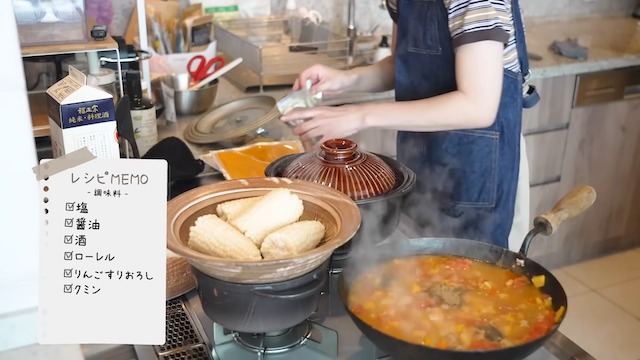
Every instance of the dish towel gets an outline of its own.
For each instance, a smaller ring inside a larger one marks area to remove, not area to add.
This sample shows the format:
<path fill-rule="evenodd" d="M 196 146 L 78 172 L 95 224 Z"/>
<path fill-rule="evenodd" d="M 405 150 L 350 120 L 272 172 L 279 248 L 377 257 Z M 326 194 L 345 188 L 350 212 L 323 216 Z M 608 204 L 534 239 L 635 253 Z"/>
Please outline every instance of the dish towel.
<path fill-rule="evenodd" d="M 589 48 L 585 47 L 578 44 L 578 40 L 575 38 L 569 38 L 563 41 L 557 40 L 550 45 L 550 49 L 554 52 L 560 55 L 568 58 L 582 60 L 586 60 L 588 56 Z"/>

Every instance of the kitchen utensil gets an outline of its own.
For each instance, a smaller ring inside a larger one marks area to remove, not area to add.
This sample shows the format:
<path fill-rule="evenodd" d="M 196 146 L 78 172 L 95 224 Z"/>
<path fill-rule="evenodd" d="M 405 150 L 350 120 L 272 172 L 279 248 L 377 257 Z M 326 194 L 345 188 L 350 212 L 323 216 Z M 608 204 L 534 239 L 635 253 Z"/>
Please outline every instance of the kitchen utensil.
<path fill-rule="evenodd" d="M 262 284 L 242 284 L 227 282 L 208 276 L 194 268 L 193 272 L 196 276 L 198 293 L 204 311 L 210 319 L 230 330 L 249 333 L 261 333 L 286 329 L 302 323 L 306 319 L 317 309 L 322 290 L 327 282 L 329 259 L 307 274 L 285 281 Z"/>
<path fill-rule="evenodd" d="M 170 75 L 172 80 L 171 84 L 167 84 L 172 86 L 174 90 L 182 91 L 188 89 L 189 85 L 190 78 L 190 74 L 185 72 L 186 73 L 179 73 Z"/>
<path fill-rule="evenodd" d="M 135 159 L 136 158 L 140 158 L 140 154 L 138 148 L 135 138 L 131 115 L 130 109 L 130 105 L 128 96 L 126 96 L 121 98 L 116 108 L 116 122 L 118 137 L 123 137 L 130 145 Z"/>
<path fill-rule="evenodd" d="M 358 151 L 356 142 L 346 139 L 332 139 L 321 144 L 318 152 L 303 154 L 287 166 L 282 175 L 283 177 L 311 181 L 334 188 L 344 193 L 355 201 L 362 200 L 381 195 L 391 190 L 395 185 L 397 179 L 391 167 L 373 153 Z"/>
<path fill-rule="evenodd" d="M 351 263 L 346 266 L 340 277 L 338 287 L 341 300 L 347 309 L 348 313 L 359 329 L 379 348 L 395 359 L 425 359 L 429 358 L 450 360 L 464 360 L 468 359 L 479 360 L 506 360 L 523 359 L 543 345 L 555 332 L 564 318 L 564 313 L 550 332 L 535 340 L 516 346 L 495 350 L 473 351 L 462 351 L 446 350 L 405 342 L 381 332 L 360 320 L 348 307 L 347 302 L 351 285 L 357 275 L 362 273 L 370 267 L 399 257 L 424 254 L 453 255 L 498 265 L 529 277 L 540 275 L 545 275 L 545 285 L 541 288 L 542 292 L 551 296 L 553 307 L 556 312 L 561 306 L 567 307 L 567 299 L 565 291 L 552 273 L 537 263 L 527 258 L 527 252 L 533 238 L 540 233 L 547 235 L 554 233 L 562 222 L 586 211 L 594 203 L 596 196 L 595 190 L 587 185 L 573 190 L 563 197 L 551 210 L 536 217 L 534 221 L 534 227 L 527 235 L 521 248 L 518 253 L 486 243 L 463 239 L 437 238 L 423 238 L 383 244 L 367 249 L 366 261 L 358 262 L 358 254 L 354 255 Z"/>
<path fill-rule="evenodd" d="M 212 74 L 192 85 L 189 88 L 195 90 L 200 88 L 230 71 L 242 62 L 244 60 L 241 58 L 237 58 L 228 64 L 217 70 Z"/>
<path fill-rule="evenodd" d="M 221 105 L 189 124 L 184 130 L 184 139 L 195 144 L 209 144 L 216 143 L 226 147 L 231 147 L 244 145 L 256 138 L 268 123 L 278 118 L 279 114 L 275 106 L 276 100 L 269 96 L 260 95 L 241 98 Z"/>
<path fill-rule="evenodd" d="M 197 89 L 174 90 L 174 98 L 175 110 L 177 115 L 192 115 L 201 114 L 207 111 L 211 107 L 215 100 L 217 93 L 219 82 L 218 80 L 213 80 L 204 87 Z"/>
<path fill-rule="evenodd" d="M 351 242 L 359 242 L 364 241 L 375 244 L 389 237 L 394 231 L 399 224 L 403 202 L 406 196 L 413 190 L 416 180 L 416 176 L 413 171 L 401 163 L 393 159 L 380 154 L 374 154 L 387 164 L 392 170 L 396 180 L 393 186 L 390 190 L 383 194 L 355 201 L 361 213 L 362 219 L 362 223 L 360 228 L 356 235 L 352 238 Z M 304 154 L 294 154 L 282 157 L 269 164 L 265 170 L 265 175 L 272 177 L 282 177 L 287 167 L 296 162 Z"/>
<path fill-rule="evenodd" d="M 216 71 L 220 69 L 225 66 L 225 61 L 223 57 L 218 56 L 208 59 L 201 55 L 196 55 L 189 60 L 187 64 L 187 71 L 191 76 L 192 82 L 197 83 L 203 80 L 211 75 Z"/>
<path fill-rule="evenodd" d="M 192 266 L 208 276 L 232 283 L 260 284 L 286 281 L 306 274 L 317 268 L 329 258 L 334 250 L 348 241 L 359 229 L 361 217 L 357 206 L 350 198 L 338 191 L 321 185 L 305 181 L 276 178 L 252 178 L 225 181 L 199 187 L 184 193 L 169 201 L 167 212 L 167 247 L 173 252 L 186 258 Z M 187 246 L 189 229 L 200 215 L 215 213 L 216 204 L 236 199 L 263 195 L 276 188 L 286 188 L 303 200 L 304 210 L 301 220 L 317 219 L 326 226 L 326 234 L 319 246 L 310 251 L 298 255 L 276 260 L 242 261 L 220 258 L 198 252 Z"/>

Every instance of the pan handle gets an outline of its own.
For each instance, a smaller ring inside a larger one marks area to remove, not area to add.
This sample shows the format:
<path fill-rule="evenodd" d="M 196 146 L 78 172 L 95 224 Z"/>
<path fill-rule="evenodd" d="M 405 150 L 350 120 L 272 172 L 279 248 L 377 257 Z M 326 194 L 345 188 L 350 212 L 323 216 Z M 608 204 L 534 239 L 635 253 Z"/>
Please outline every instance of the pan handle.
<path fill-rule="evenodd" d="M 519 253 L 522 258 L 526 257 L 532 240 L 536 235 L 541 233 L 547 236 L 553 234 L 564 221 L 575 217 L 581 214 L 592 206 L 596 199 L 596 193 L 595 189 L 587 185 L 582 185 L 574 188 L 557 202 L 552 209 L 539 215 L 534 218 L 534 227 L 527 235 L 521 246 Z"/>
<path fill-rule="evenodd" d="M 551 210 L 543 213 L 535 217 L 534 222 L 534 227 L 543 226 L 542 234 L 547 235 L 551 235 L 557 230 L 561 223 L 566 220 L 571 219 L 581 214 L 591 207 L 596 199 L 596 192 L 593 187 L 586 185 L 575 187 L 575 188 L 560 199 Z"/>

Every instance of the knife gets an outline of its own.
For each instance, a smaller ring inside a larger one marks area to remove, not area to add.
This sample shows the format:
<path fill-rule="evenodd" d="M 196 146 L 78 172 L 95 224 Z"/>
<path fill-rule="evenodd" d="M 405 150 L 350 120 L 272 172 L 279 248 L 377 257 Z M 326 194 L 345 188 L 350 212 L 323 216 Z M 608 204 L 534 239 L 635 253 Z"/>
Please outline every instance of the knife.
<path fill-rule="evenodd" d="M 125 96 L 120 99 L 116 108 L 116 121 L 118 136 L 124 138 L 130 144 L 134 154 L 134 158 L 140 158 L 139 151 L 135 139 L 133 126 L 131 117 L 129 97 Z"/>

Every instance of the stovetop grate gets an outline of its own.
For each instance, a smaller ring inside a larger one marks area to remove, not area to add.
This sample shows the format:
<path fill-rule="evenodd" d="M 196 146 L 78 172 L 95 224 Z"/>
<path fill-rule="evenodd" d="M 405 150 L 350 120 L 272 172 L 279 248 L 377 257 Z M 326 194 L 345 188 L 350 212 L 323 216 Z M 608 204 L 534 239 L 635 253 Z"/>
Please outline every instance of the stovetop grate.
<path fill-rule="evenodd" d="M 204 342 L 182 300 L 178 298 L 167 301 L 166 312 L 166 341 L 164 345 L 158 346 L 154 346 L 158 359 L 169 360 L 177 359 L 198 360 L 211 360 L 211 355 L 207 345 Z"/>
<path fill-rule="evenodd" d="M 199 344 L 186 349 L 174 351 L 166 355 L 160 355 L 158 360 L 190 360 L 211 359 L 210 355 L 210 351 L 207 346 L 203 344 Z"/>

